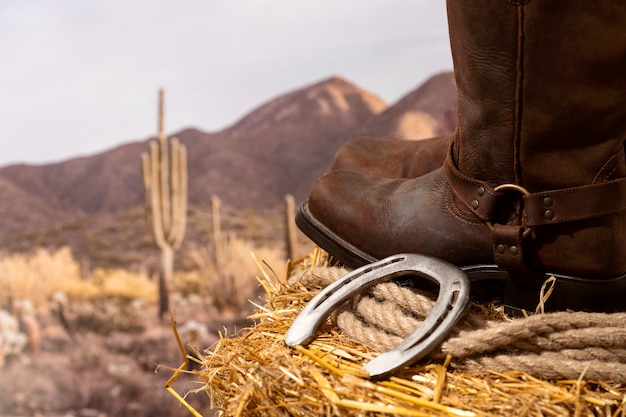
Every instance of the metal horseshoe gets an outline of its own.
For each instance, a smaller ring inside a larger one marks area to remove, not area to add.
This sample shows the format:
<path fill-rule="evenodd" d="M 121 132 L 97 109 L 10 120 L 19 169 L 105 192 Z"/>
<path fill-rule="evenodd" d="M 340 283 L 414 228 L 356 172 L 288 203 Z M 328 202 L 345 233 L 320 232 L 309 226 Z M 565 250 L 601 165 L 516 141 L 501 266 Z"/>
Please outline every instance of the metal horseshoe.
<path fill-rule="evenodd" d="M 394 255 L 354 270 L 325 288 L 308 303 L 295 319 L 285 336 L 285 342 L 288 346 L 305 345 L 312 341 L 319 326 L 338 308 L 348 299 L 374 285 L 402 276 L 418 276 L 439 284 L 439 293 L 433 309 L 416 331 L 393 349 L 381 354 L 364 365 L 363 369 L 372 377 L 383 377 L 426 356 L 444 340 L 465 312 L 469 303 L 470 291 L 470 283 L 464 272 L 454 265 L 442 260 L 428 256 L 413 254 Z"/>

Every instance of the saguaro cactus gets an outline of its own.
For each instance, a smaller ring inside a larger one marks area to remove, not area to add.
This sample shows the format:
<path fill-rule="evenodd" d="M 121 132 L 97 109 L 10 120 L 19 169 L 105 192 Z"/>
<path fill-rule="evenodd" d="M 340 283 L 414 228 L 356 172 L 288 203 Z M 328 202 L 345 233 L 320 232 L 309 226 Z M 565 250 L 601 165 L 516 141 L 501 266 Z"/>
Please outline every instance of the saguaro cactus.
<path fill-rule="evenodd" d="M 161 272 L 159 278 L 159 314 L 161 318 L 169 309 L 169 302 L 168 289 L 173 280 L 174 252 L 180 248 L 184 238 L 186 226 L 187 198 L 187 162 L 186 149 L 175 137 L 168 141 L 164 132 L 164 93 L 162 88 L 159 92 L 158 117 L 158 140 L 150 142 L 150 154 L 142 153 L 142 166 L 145 194 L 146 214 L 157 245 L 161 251 Z"/>

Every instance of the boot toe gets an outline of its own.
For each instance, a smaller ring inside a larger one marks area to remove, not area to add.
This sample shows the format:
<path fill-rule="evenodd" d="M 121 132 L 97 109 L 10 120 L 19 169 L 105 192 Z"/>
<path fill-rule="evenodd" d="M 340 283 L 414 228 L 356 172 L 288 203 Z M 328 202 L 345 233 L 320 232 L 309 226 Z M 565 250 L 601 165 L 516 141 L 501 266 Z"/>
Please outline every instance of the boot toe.
<path fill-rule="evenodd" d="M 461 265 L 472 261 L 483 262 L 491 258 L 492 250 L 488 229 L 479 221 L 470 217 L 459 219 L 459 213 L 450 210 L 450 193 L 445 190 L 446 182 L 441 169 L 413 180 L 383 178 L 363 175 L 355 172 L 339 170 L 330 172 L 319 179 L 313 186 L 308 199 L 307 214 L 309 221 L 303 229 L 304 233 L 334 256 L 350 265 L 355 253 L 359 259 L 372 261 L 399 253 L 416 253 L 433 256 Z"/>

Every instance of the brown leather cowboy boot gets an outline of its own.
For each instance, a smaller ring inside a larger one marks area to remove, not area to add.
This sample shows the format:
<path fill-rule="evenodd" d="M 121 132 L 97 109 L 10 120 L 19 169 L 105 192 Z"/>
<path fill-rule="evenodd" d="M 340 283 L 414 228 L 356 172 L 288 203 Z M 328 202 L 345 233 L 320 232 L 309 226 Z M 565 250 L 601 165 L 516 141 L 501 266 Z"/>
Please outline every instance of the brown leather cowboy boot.
<path fill-rule="evenodd" d="M 626 31 L 626 1 L 556 0 L 448 0 L 448 19 L 458 93 L 458 121 L 456 134 L 443 167 L 416 178 L 386 178 L 342 170 L 331 171 L 317 181 L 296 219 L 301 229 L 323 248 L 348 265 L 357 266 L 396 253 L 413 252 L 442 258 L 462 267 L 470 275 L 494 275 L 506 278 L 508 305 L 531 310 L 538 304 L 541 284 L 552 275 L 557 278 L 554 291 L 545 308 L 611 311 L 626 308 L 626 159 L 624 149 L 626 134 Z"/>

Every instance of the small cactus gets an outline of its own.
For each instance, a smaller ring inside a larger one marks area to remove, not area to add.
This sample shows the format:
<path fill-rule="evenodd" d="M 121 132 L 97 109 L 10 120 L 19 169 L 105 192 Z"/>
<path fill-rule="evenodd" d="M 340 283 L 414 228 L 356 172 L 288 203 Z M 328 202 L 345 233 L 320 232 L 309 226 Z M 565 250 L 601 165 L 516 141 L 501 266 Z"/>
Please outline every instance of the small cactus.
<path fill-rule="evenodd" d="M 222 261 L 222 250 L 223 242 L 221 228 L 221 207 L 222 203 L 218 196 L 212 194 L 211 198 L 212 218 L 212 229 L 213 251 L 213 260 L 216 265 L 220 265 Z"/>
<path fill-rule="evenodd" d="M 287 259 L 292 262 L 296 260 L 297 245 L 297 241 L 295 223 L 294 219 L 295 217 L 295 201 L 293 195 L 285 195 L 285 229 L 286 247 L 286 251 Z"/>

